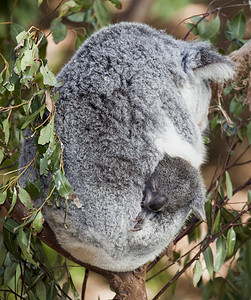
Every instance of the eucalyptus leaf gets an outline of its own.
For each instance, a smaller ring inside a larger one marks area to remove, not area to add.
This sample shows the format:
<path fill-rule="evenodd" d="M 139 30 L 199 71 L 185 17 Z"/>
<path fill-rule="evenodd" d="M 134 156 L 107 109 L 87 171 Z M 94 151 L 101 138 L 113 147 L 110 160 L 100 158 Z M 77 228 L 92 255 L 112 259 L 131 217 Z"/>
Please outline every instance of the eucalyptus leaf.
<path fill-rule="evenodd" d="M 228 199 L 231 199 L 233 195 L 233 189 L 231 179 L 229 174 L 226 170 L 225 175 L 226 181 L 227 195 Z"/>
<path fill-rule="evenodd" d="M 43 77 L 43 83 L 46 85 L 55 86 L 57 83 L 56 77 L 51 71 L 49 68 L 48 64 L 44 65 L 46 66 L 41 65 L 40 70 L 41 73 Z"/>
<path fill-rule="evenodd" d="M 60 18 L 68 14 L 70 9 L 76 6 L 77 5 L 75 1 L 71 0 L 66 2 L 60 7 L 59 14 L 59 18 Z"/>
<path fill-rule="evenodd" d="M 42 185 L 38 184 L 38 181 L 32 182 L 29 180 L 28 181 L 27 179 L 25 188 L 26 190 L 29 194 L 33 200 L 39 198 L 41 195 L 42 194 L 41 190 L 41 186 Z"/>
<path fill-rule="evenodd" d="M 17 239 L 18 243 L 19 246 L 26 260 L 34 265 L 38 267 L 37 263 L 33 260 L 31 252 L 29 249 L 29 245 L 28 247 L 29 242 L 25 233 L 22 227 L 18 231 Z"/>
<path fill-rule="evenodd" d="M 216 217 L 214 221 L 213 230 L 213 234 L 215 234 L 218 230 L 220 222 L 221 213 L 219 209 L 216 216 Z"/>
<path fill-rule="evenodd" d="M 213 39 L 216 35 L 218 35 L 220 28 L 220 20 L 219 16 L 216 16 L 215 19 L 211 20 L 208 25 L 205 31 L 201 34 L 200 35 L 200 39 L 205 40 L 209 40 Z"/>
<path fill-rule="evenodd" d="M 8 284 L 10 281 L 14 276 L 16 272 L 16 267 L 17 269 L 18 264 L 14 262 L 13 261 L 11 265 L 6 267 L 5 269 L 4 276 L 4 284 Z"/>
<path fill-rule="evenodd" d="M 219 272 L 225 260 L 227 253 L 227 247 L 226 242 L 222 235 L 221 235 L 217 238 L 216 245 L 215 263 L 214 270 L 215 272 Z"/>
<path fill-rule="evenodd" d="M 7 252 L 7 250 L 4 244 L 3 237 L 2 233 L 0 236 L 0 267 L 2 266 L 6 256 Z"/>
<path fill-rule="evenodd" d="M 235 246 L 236 242 L 236 234 L 232 226 L 228 231 L 227 236 L 227 257 L 231 257 L 234 251 Z"/>
<path fill-rule="evenodd" d="M 41 129 L 38 141 L 38 144 L 44 145 L 50 142 L 50 141 L 53 137 L 54 131 L 54 123 L 52 119 L 51 122 L 45 127 Z"/>
<path fill-rule="evenodd" d="M 54 174 L 54 180 L 56 188 L 58 191 L 61 197 L 66 198 L 68 197 L 70 193 L 74 193 L 73 192 L 72 188 L 68 180 L 63 173 L 59 170 Z"/>
<path fill-rule="evenodd" d="M 214 269 L 213 260 L 213 256 L 212 251 L 210 246 L 208 246 L 204 252 L 203 253 L 203 254 L 205 261 L 207 269 L 211 279 L 213 279 Z"/>
<path fill-rule="evenodd" d="M 25 29 L 25 28 L 19 24 L 14 23 L 10 25 L 10 33 L 13 40 L 14 41 L 16 41 L 16 36 L 18 36 L 18 34 L 26 30 Z"/>
<path fill-rule="evenodd" d="M 226 35 L 229 40 L 238 39 L 242 39 L 245 33 L 246 27 L 246 22 L 244 14 L 245 13 L 241 10 L 231 21 L 227 21 L 226 26 Z"/>
<path fill-rule="evenodd" d="M 203 271 L 202 265 L 200 261 L 201 260 L 197 260 L 197 261 L 194 267 L 193 272 L 193 283 L 194 287 L 196 287 L 201 278 Z"/>
<path fill-rule="evenodd" d="M 21 43 L 20 42 L 28 37 L 27 33 L 25 30 L 21 32 L 16 36 L 16 39 L 17 43 Z"/>
<path fill-rule="evenodd" d="M 117 9 L 121 9 L 122 7 L 121 1 L 119 0 L 108 0 L 113 4 L 114 4 Z"/>
<path fill-rule="evenodd" d="M 1 205 L 5 202 L 7 195 L 7 191 L 6 190 L 0 193 L 0 205 Z"/>
<path fill-rule="evenodd" d="M 42 229 L 43 228 L 44 218 L 41 212 L 42 211 L 39 211 L 36 216 L 32 223 L 33 232 L 35 233 L 39 233 Z"/>
<path fill-rule="evenodd" d="M 67 30 L 66 26 L 62 23 L 61 22 L 61 18 L 57 18 L 53 20 L 50 25 L 50 29 L 53 37 L 53 39 L 55 43 L 59 43 L 60 41 L 64 40 L 67 34 Z"/>
<path fill-rule="evenodd" d="M 29 49 L 25 50 L 24 54 L 21 60 L 21 70 L 24 71 L 27 67 L 32 65 L 33 63 L 33 49 Z"/>
<path fill-rule="evenodd" d="M 12 197 L 11 206 L 8 212 L 9 215 L 12 211 L 16 203 L 17 199 L 17 192 L 16 187 L 13 187 L 13 193 Z"/>
<path fill-rule="evenodd" d="M 2 123 L 3 125 L 3 129 L 5 136 L 4 140 L 6 144 L 8 143 L 10 135 L 10 128 L 9 119 L 5 119 Z"/>
<path fill-rule="evenodd" d="M 67 16 L 67 20 L 68 19 L 73 22 L 82 22 L 84 21 L 85 13 L 81 12 L 76 12 L 78 13 L 75 13 L 71 15 Z"/>
<path fill-rule="evenodd" d="M 17 188 L 18 186 L 18 193 L 19 199 L 25 207 L 26 207 L 30 210 L 34 209 L 33 208 L 32 202 L 31 201 L 31 197 L 27 191 L 25 189 L 18 185 Z"/>
<path fill-rule="evenodd" d="M 21 129 L 25 129 L 29 124 L 33 122 L 38 115 L 43 111 L 45 110 L 45 104 L 43 104 L 40 108 L 30 115 L 28 117 L 22 126 Z"/>
<path fill-rule="evenodd" d="M 248 274 L 249 278 L 251 278 L 251 239 L 250 239 L 246 242 L 245 253 L 245 267 Z"/>
<path fill-rule="evenodd" d="M 36 285 L 35 290 L 36 288 L 36 294 L 39 300 L 47 300 L 46 289 L 46 287 L 43 281 L 41 280 L 39 280 Z"/>
<path fill-rule="evenodd" d="M 38 8 L 43 2 L 43 0 L 38 0 Z"/>
<path fill-rule="evenodd" d="M 95 0 L 93 5 L 94 13 L 97 19 L 98 23 L 102 26 L 107 26 L 109 23 L 110 18 L 109 13 L 106 7 L 102 1 L 100 0 Z"/>

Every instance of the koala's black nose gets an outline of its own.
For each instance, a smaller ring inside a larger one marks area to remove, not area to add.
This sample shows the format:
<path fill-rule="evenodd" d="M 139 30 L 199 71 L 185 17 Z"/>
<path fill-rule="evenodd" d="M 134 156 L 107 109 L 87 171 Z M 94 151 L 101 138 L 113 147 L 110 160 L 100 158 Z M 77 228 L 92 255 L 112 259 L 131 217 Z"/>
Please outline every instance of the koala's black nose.
<path fill-rule="evenodd" d="M 154 212 L 158 212 L 159 211 L 164 207 L 167 202 L 167 201 L 166 197 L 162 196 L 163 195 L 159 195 L 157 196 L 153 199 L 146 205 L 148 209 Z"/>

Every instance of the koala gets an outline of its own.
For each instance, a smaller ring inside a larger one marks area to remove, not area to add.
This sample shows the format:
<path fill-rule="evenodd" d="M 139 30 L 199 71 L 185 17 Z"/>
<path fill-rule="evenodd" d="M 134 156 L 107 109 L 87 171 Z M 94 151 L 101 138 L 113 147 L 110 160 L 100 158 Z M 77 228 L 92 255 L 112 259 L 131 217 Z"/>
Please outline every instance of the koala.
<path fill-rule="evenodd" d="M 184 207 L 190 207 L 192 212 L 200 219 L 206 220 L 203 202 L 205 197 L 205 190 L 204 185 L 201 179 L 200 172 L 189 164 L 187 161 L 177 157 L 172 157 L 165 155 L 154 171 L 146 181 L 145 185 L 145 189 L 143 193 L 142 210 L 135 219 L 136 225 L 131 229 L 134 231 L 141 230 L 145 219 L 150 217 L 154 217 L 156 212 L 157 213 L 165 210 L 173 213 Z"/>
<path fill-rule="evenodd" d="M 81 205 L 77 206 L 69 198 L 66 221 L 67 230 L 64 225 L 65 208 L 63 200 L 60 207 L 43 205 L 43 212 L 45 219 L 55 233 L 57 239 L 61 246 L 80 261 L 109 271 L 120 272 L 133 270 L 153 259 L 165 249 L 184 224 L 191 211 L 198 211 L 203 216 L 204 197 L 203 180 L 199 172 L 200 167 L 205 160 L 206 154 L 202 134 L 207 126 L 207 114 L 211 96 L 210 81 L 220 82 L 233 77 L 234 69 L 232 62 L 217 53 L 209 44 L 202 42 L 188 42 L 177 40 L 163 32 L 142 24 L 125 22 L 105 27 L 88 38 L 58 74 L 57 79 L 62 85 L 59 89 L 59 98 L 56 104 L 55 129 L 64 146 L 63 157 L 65 174 L 79 199 Z M 27 165 L 32 159 L 36 150 L 32 139 L 24 142 L 19 166 Z M 168 200 L 160 201 L 160 209 L 154 209 L 159 205 L 150 199 L 158 186 L 155 181 L 159 182 L 159 193 L 168 196 Z M 20 179 L 20 185 L 24 185 L 27 179 L 35 180 L 39 176 L 34 167 L 29 169 Z M 131 230 L 135 225 L 135 220 L 142 210 L 141 201 L 149 216 L 144 217 L 139 230 Z M 48 178 L 40 177 L 44 190 L 48 189 Z M 37 205 L 43 200 L 38 198 Z"/>

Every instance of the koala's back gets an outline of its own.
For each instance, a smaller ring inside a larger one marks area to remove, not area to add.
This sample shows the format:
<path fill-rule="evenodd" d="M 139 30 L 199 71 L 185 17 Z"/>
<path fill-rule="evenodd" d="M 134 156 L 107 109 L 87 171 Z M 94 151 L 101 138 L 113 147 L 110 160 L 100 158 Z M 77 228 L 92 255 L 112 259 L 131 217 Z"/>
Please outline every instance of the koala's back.
<path fill-rule="evenodd" d="M 140 205 L 143 195 L 145 180 L 153 171 L 163 157 L 163 153 L 158 150 L 155 144 L 155 136 L 162 133 L 168 128 L 186 143 L 196 147 L 198 143 L 198 133 L 189 113 L 185 108 L 184 101 L 176 90 L 186 79 L 181 66 L 183 43 L 172 38 L 147 26 L 134 24 L 120 24 L 103 29 L 88 39 L 58 75 L 58 79 L 63 81 L 56 109 L 55 130 L 64 144 L 64 167 L 66 175 L 70 182 L 82 205 L 81 210 L 69 201 L 69 208 L 66 220 L 68 231 L 64 227 L 64 209 L 45 208 L 46 219 L 56 234 L 62 246 L 80 260 L 97 266 L 101 268 L 116 271 L 125 271 L 133 269 L 154 258 L 170 241 L 182 225 L 190 210 L 188 207 L 171 214 L 163 213 L 156 216 L 155 220 L 150 220 L 141 231 L 132 233 L 133 221 L 141 209 Z"/>

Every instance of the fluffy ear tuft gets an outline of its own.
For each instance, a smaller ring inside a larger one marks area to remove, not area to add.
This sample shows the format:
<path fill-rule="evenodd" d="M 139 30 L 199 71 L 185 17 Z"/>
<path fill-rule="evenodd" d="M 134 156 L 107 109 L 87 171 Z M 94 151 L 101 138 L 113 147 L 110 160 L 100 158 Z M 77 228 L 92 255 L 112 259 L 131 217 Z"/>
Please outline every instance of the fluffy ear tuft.
<path fill-rule="evenodd" d="M 195 76 L 203 79 L 210 80 L 217 82 L 222 82 L 229 79 L 233 78 L 235 71 L 235 64 L 228 58 L 221 55 L 212 49 L 209 44 L 201 43 L 191 43 L 192 47 L 187 49 L 182 61 L 183 65 L 184 71 L 188 73 L 193 72 Z"/>

